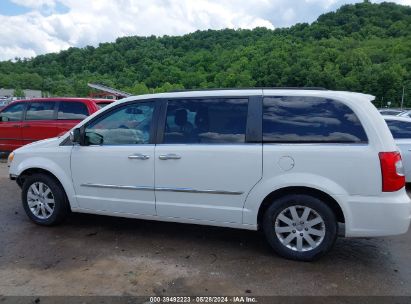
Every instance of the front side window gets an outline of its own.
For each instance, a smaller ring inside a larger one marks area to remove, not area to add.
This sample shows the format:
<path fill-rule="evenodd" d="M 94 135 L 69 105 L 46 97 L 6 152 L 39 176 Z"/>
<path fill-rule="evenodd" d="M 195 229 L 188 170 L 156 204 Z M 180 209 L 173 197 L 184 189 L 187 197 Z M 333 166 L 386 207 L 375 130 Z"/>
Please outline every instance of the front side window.
<path fill-rule="evenodd" d="M 209 99 L 186 99 L 172 100 L 168 101 L 166 123 L 164 133 L 164 143 L 186 144 L 187 143 L 245 143 L 248 105 L 248 99 L 244 98 L 225 99 L 223 98 L 211 98 Z"/>
<path fill-rule="evenodd" d="M 82 120 L 88 116 L 88 112 L 87 108 L 85 104 L 81 102 L 60 102 L 59 106 L 58 115 L 58 119 L 63 120 Z"/>
<path fill-rule="evenodd" d="M 12 105 L 1 112 L 0 113 L 0 121 L 4 122 L 13 121 L 21 121 L 22 119 L 24 108 L 25 107 L 24 103 L 17 103 L 13 105 Z"/>
<path fill-rule="evenodd" d="M 368 140 L 365 132 L 356 114 L 347 106 L 340 102 L 325 98 L 311 97 L 264 97 L 263 122 L 263 141 L 270 143 L 366 143 Z"/>
<path fill-rule="evenodd" d="M 93 145 L 124 145 L 147 144 L 150 142 L 150 133 L 155 102 L 145 102 L 143 103 L 137 103 L 124 106 L 109 112 L 109 114 L 101 118 L 94 121 L 86 127 L 86 144 Z"/>
<path fill-rule="evenodd" d="M 32 102 L 28 107 L 26 114 L 26 120 L 53 120 L 54 118 L 54 114 L 55 102 Z"/>
<path fill-rule="evenodd" d="M 386 122 L 394 138 L 396 139 L 411 138 L 411 124 L 410 122 L 406 122 L 393 120 L 387 120 Z"/>

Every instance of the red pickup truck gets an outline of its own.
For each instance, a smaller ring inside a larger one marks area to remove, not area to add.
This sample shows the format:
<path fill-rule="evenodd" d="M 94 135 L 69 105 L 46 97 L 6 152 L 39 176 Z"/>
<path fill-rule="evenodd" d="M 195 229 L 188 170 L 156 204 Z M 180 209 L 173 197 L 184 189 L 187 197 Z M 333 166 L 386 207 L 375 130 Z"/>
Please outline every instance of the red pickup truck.
<path fill-rule="evenodd" d="M 42 99 L 19 100 L 10 104 L 0 111 L 0 152 L 10 152 L 26 144 L 43 139 L 55 137 L 69 130 L 82 120 L 88 116 L 114 100 L 109 100 L 81 98 L 40 98 Z"/>

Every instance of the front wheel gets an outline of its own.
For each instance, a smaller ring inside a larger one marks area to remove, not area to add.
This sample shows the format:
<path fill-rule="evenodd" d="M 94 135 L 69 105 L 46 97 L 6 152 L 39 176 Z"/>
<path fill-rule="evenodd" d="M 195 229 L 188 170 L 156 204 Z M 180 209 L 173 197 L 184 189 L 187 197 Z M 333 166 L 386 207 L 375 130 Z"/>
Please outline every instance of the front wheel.
<path fill-rule="evenodd" d="M 53 177 L 39 173 L 27 177 L 24 182 L 22 188 L 22 201 L 25 212 L 30 219 L 37 224 L 47 226 L 55 225 L 63 221 L 67 216 L 70 211 L 70 208 L 63 188 Z"/>
<path fill-rule="evenodd" d="M 300 194 L 288 195 L 273 201 L 271 205 L 264 214 L 263 227 L 265 235 L 269 243 L 276 253 L 286 258 L 295 260 L 310 261 L 317 259 L 331 249 L 337 237 L 337 220 L 331 208 L 323 201 L 313 196 Z"/>

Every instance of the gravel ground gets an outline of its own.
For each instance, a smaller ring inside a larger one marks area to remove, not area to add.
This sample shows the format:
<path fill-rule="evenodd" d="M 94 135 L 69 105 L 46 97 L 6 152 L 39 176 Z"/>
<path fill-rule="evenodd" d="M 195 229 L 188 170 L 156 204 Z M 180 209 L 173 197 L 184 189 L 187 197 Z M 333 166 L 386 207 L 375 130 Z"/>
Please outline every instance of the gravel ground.
<path fill-rule="evenodd" d="M 7 178 L 7 165 L 1 162 L 0 167 L 0 295 L 229 295 L 411 295 L 411 232 L 398 237 L 366 239 L 339 239 L 334 249 L 329 255 L 314 263 L 304 263 L 285 260 L 272 253 L 260 233 L 231 229 L 117 218 L 80 214 L 74 214 L 62 225 L 49 228 L 36 226 L 27 219 L 20 202 L 20 188 Z"/>

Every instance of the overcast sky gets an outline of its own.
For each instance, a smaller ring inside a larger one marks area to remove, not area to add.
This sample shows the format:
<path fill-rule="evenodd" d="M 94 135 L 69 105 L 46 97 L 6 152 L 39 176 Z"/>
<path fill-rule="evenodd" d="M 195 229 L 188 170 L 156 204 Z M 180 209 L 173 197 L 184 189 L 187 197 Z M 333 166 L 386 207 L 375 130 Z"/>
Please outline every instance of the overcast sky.
<path fill-rule="evenodd" d="M 198 30 L 230 28 L 253 28 L 260 26 L 269 28 L 284 27 L 300 22 L 313 22 L 320 14 L 334 10 L 344 4 L 359 2 L 363 0 L 0 0 L 0 60 L 7 60 L 16 57 L 32 57 L 39 54 L 59 51 L 72 46 L 81 47 L 88 45 L 97 45 L 101 42 L 112 42 L 118 37 L 134 35 L 180 35 Z M 411 5 L 411 0 L 395 0 L 396 3 Z"/>

